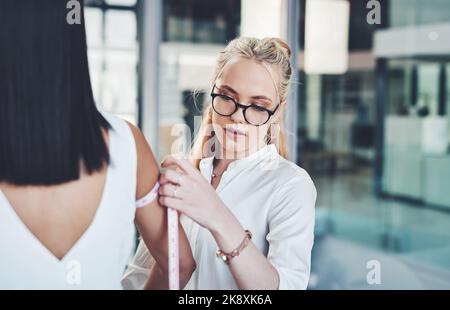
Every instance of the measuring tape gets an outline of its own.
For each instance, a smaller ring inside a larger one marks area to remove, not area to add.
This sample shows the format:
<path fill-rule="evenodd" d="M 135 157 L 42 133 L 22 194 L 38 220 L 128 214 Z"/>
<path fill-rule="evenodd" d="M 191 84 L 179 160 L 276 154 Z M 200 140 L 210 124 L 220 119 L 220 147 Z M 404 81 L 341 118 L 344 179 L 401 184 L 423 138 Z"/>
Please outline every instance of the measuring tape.
<path fill-rule="evenodd" d="M 179 256 L 178 223 L 178 214 L 176 210 L 168 208 L 167 210 L 168 214 L 168 249 L 169 255 L 168 259 L 169 275 L 169 290 L 179 290 Z"/>
<path fill-rule="evenodd" d="M 178 223 L 178 215 L 177 211 L 169 208 L 167 209 L 168 213 L 168 249 L 169 255 L 168 259 L 169 271 L 169 290 L 179 290 L 179 256 Z M 158 189 L 160 185 L 158 181 L 149 193 L 144 197 L 140 199 L 136 202 L 136 207 L 140 208 L 144 207 L 154 200 L 157 196 Z"/>

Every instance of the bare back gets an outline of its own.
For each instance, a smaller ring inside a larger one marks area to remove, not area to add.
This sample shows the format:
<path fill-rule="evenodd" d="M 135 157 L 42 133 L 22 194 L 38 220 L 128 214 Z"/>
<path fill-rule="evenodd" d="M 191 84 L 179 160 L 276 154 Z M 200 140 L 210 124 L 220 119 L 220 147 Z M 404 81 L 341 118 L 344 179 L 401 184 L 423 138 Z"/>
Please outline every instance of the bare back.
<path fill-rule="evenodd" d="M 78 241 L 89 227 L 93 220 L 102 198 L 109 167 L 105 166 L 102 171 L 89 175 L 81 169 L 79 180 L 53 186 L 15 186 L 0 183 L 0 188 L 20 220 L 35 237 L 58 259 L 62 259 L 65 255 Z M 105 140 L 108 141 L 108 133 L 104 131 Z"/>

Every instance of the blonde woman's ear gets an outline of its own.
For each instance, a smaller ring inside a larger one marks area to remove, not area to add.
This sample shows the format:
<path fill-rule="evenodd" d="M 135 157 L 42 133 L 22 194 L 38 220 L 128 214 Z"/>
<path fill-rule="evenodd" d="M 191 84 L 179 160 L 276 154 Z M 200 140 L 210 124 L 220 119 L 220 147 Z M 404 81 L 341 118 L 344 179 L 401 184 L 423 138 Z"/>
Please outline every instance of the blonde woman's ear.
<path fill-rule="evenodd" d="M 286 105 L 287 101 L 286 100 L 282 102 L 281 101 L 280 105 L 275 113 L 273 117 L 274 120 L 273 123 L 277 123 L 280 119 L 284 112 L 284 109 Z"/>

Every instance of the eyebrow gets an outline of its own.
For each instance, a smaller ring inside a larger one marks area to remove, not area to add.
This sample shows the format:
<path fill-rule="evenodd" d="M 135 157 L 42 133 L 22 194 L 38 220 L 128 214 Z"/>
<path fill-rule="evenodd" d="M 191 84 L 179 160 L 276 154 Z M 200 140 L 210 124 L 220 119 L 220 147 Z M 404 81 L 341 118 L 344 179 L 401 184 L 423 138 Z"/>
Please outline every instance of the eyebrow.
<path fill-rule="evenodd" d="M 222 85 L 219 87 L 220 86 L 215 86 L 220 90 L 226 90 L 233 94 L 233 95 L 238 96 L 238 93 L 231 87 L 227 85 Z M 272 100 L 266 96 L 260 95 L 256 95 L 258 96 L 252 96 L 251 99 L 257 99 L 268 100 L 266 101 L 272 102 Z"/>

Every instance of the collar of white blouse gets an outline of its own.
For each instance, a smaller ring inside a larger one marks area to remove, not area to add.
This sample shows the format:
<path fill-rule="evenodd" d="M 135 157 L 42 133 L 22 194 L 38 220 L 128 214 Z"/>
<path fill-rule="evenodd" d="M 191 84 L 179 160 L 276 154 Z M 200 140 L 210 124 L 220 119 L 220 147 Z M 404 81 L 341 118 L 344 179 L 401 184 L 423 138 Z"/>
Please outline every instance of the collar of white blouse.
<path fill-rule="evenodd" d="M 269 163 L 274 159 L 279 156 L 276 146 L 274 144 L 270 144 L 263 147 L 256 152 L 244 158 L 236 160 L 230 163 L 225 172 L 222 174 L 221 183 L 231 176 L 236 174 L 244 169 L 251 168 L 255 167 L 263 161 Z M 205 178 L 210 181 L 212 176 L 213 170 L 213 164 L 214 156 L 208 157 L 201 160 L 199 165 L 200 171 Z"/>

